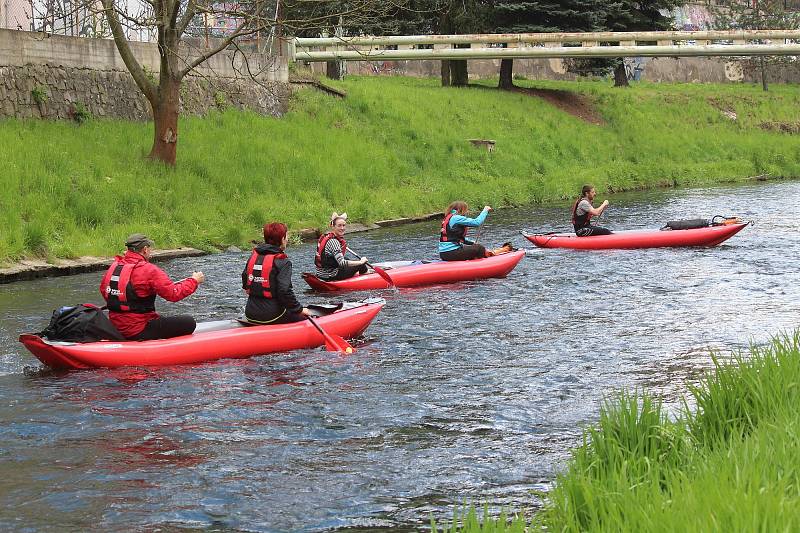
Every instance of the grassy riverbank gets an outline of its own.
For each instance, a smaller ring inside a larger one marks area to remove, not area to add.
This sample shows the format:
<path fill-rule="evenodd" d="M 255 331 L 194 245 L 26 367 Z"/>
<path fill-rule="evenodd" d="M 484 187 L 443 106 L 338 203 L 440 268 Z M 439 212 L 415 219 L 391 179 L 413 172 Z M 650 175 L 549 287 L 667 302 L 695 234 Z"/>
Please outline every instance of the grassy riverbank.
<path fill-rule="evenodd" d="M 258 235 L 258 227 L 269 219 L 286 220 L 292 229 L 323 225 L 330 210 L 346 210 L 355 221 L 367 222 L 440 210 L 452 199 L 463 198 L 475 205 L 517 205 L 572 197 L 585 181 L 609 191 L 669 185 L 697 185 L 742 179 L 755 175 L 800 176 L 800 158 L 796 135 L 779 131 L 800 124 L 800 94 L 795 87 L 773 86 L 768 94 L 753 86 L 667 85 L 643 84 L 622 91 L 599 82 L 567 83 L 518 81 L 518 85 L 577 91 L 591 100 L 604 123 L 596 126 L 566 113 L 539 98 L 482 87 L 459 89 L 437 87 L 437 81 L 399 78 L 352 78 L 337 85 L 349 93 L 343 100 L 311 90 L 298 92 L 286 117 L 275 119 L 234 111 L 182 120 L 177 169 L 168 169 L 144 160 L 152 137 L 151 125 L 94 119 L 80 126 L 66 123 L 8 120 L 0 122 L 0 140 L 5 156 L 0 161 L 0 264 L 31 256 L 58 257 L 108 255 L 118 250 L 128 232 L 145 231 L 162 247 L 186 245 L 207 249 L 226 244 L 242 244 Z M 469 138 L 496 139 L 494 154 L 470 146 Z M 722 110 L 737 113 L 735 121 L 723 115 Z"/>
<path fill-rule="evenodd" d="M 603 411 L 598 429 L 589 433 L 589 442 L 577 450 L 567 473 L 558 479 L 556 489 L 551 495 L 552 505 L 542 517 L 550 530 L 705 531 L 793 531 L 800 527 L 800 421 L 800 334 L 796 333 L 754 350 L 748 358 L 738 357 L 732 365 L 717 365 L 715 374 L 690 394 L 698 407 L 670 422 L 660 405 L 648 396 L 627 396 Z"/>
<path fill-rule="evenodd" d="M 566 471 L 558 477 L 545 509 L 537 514 L 531 530 L 557 531 L 796 531 L 800 526 L 800 410 L 800 332 L 780 337 L 726 364 L 716 361 L 716 370 L 690 392 L 690 400 L 678 416 L 668 416 L 661 403 L 648 394 L 622 394 L 603 407 L 598 425 L 585 432 L 585 443 L 574 451 Z M 460 531 L 521 531 L 520 521 L 510 527 L 489 519 L 478 526 L 474 516 Z"/>

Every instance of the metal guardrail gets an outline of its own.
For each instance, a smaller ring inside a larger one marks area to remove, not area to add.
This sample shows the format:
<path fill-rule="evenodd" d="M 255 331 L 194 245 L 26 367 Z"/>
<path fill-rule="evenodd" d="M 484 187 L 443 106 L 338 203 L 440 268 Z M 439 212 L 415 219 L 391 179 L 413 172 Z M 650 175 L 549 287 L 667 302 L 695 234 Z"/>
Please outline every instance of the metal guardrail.
<path fill-rule="evenodd" d="M 294 38 L 289 43 L 289 60 L 311 62 L 341 60 L 363 61 L 382 60 L 413 60 L 436 59 L 505 58 L 619 57 L 736 56 L 783 55 L 800 55 L 800 30 L 737 30 L 733 31 L 702 31 L 554 33 L 448 35 L 328 37 L 324 38 Z M 453 48 L 452 45 L 470 44 L 470 48 Z M 421 45 L 427 48 L 414 48 Z"/>

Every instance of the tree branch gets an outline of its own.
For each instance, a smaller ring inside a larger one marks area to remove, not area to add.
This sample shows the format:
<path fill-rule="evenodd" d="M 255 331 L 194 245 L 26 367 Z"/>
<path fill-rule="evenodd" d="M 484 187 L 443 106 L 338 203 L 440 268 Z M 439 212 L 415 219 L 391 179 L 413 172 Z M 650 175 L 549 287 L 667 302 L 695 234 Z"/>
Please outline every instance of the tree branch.
<path fill-rule="evenodd" d="M 181 37 L 190 23 L 197 13 L 197 8 L 195 0 L 189 0 L 186 11 L 183 17 L 180 22 L 177 26 L 177 31 Z"/>
<path fill-rule="evenodd" d="M 114 5 L 114 0 L 101 0 L 103 5 L 106 17 L 112 32 L 113 37 L 119 53 L 123 61 L 134 79 L 136 84 L 151 104 L 155 107 L 157 100 L 157 89 L 153 83 L 149 80 L 140 64 L 135 57 L 132 51 L 129 43 L 125 35 Z"/>
<path fill-rule="evenodd" d="M 182 79 L 187 74 L 196 67 L 226 48 L 238 37 L 254 33 L 262 28 L 251 28 L 247 31 L 245 31 L 250 21 L 248 20 L 244 20 L 233 33 L 221 40 L 221 42 L 215 47 L 192 60 L 187 62 L 187 66 L 179 72 L 178 79 Z"/>

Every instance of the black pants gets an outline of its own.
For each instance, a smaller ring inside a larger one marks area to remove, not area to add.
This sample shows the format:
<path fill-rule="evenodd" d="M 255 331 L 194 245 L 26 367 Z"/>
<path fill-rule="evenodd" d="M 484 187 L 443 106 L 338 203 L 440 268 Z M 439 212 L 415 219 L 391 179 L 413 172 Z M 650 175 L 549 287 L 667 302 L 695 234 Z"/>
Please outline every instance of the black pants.
<path fill-rule="evenodd" d="M 196 327 L 196 323 L 193 317 L 186 315 L 177 315 L 179 316 L 166 317 L 162 316 L 147 323 L 143 331 L 138 335 L 132 338 L 132 340 L 146 340 L 163 339 L 186 335 L 193 333 Z"/>
<path fill-rule="evenodd" d="M 252 319 L 245 311 L 245 317 L 250 324 L 259 325 L 263 325 L 284 324 L 298 322 L 306 320 L 306 316 L 300 313 L 296 313 L 286 310 L 277 318 L 264 320 L 262 319 Z"/>
<path fill-rule="evenodd" d="M 576 230 L 576 235 L 579 237 L 591 236 L 604 235 L 608 235 L 613 233 L 612 231 L 606 228 L 601 227 L 597 226 L 587 226 L 580 229 Z"/>
<path fill-rule="evenodd" d="M 460 261 L 480 258 L 484 258 L 486 250 L 484 246 L 479 244 L 465 244 L 460 248 L 455 250 L 444 252 L 440 252 L 440 258 L 445 261 Z"/>
<path fill-rule="evenodd" d="M 324 279 L 323 281 L 334 281 L 348 279 L 354 276 L 357 273 L 366 274 L 369 268 L 365 265 L 359 265 L 357 266 L 349 266 L 339 267 L 337 274 L 333 277 L 328 279 Z"/>

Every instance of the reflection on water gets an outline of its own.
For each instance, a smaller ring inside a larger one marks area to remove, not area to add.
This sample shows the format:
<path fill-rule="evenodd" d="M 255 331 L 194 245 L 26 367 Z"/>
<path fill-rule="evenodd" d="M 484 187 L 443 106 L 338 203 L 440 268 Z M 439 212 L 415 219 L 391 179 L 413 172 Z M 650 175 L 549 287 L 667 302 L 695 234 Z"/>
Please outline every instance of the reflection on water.
<path fill-rule="evenodd" d="M 678 408 L 688 383 L 696 382 L 711 363 L 710 350 L 735 351 L 797 326 L 800 297 L 800 242 L 796 220 L 777 216 L 777 207 L 800 193 L 800 183 L 781 183 L 729 188 L 615 195 L 602 224 L 620 228 L 656 227 L 668 219 L 734 214 L 757 221 L 721 247 L 701 249 L 581 252 L 566 250 L 532 250 L 507 279 L 386 293 L 387 306 L 348 359 L 320 349 L 194 366 L 59 373 L 44 371 L 15 341 L 20 331 L 41 330 L 52 310 L 66 303 L 98 301 L 99 273 L 0 286 L 0 418 L 0 528 L 8 530 L 144 530 L 182 528 L 260 531 L 314 531 L 339 528 L 410 530 L 436 516 L 448 516 L 464 499 L 514 508 L 537 506 L 530 490 L 544 490 L 606 395 L 623 387 L 639 387 L 661 395 L 671 408 Z M 209 279 L 196 296 L 176 304 L 159 303 L 164 312 L 191 312 L 202 320 L 234 316 L 243 304 L 238 278 L 246 253 L 171 261 L 165 267 L 175 278 L 201 268 Z M 437 221 L 351 236 L 357 250 L 378 261 L 435 256 Z M 490 245 L 510 240 L 527 247 L 518 230 L 564 231 L 567 205 L 493 212 L 480 237 Z M 298 272 L 312 269 L 312 244 L 289 250 L 296 266 L 296 288 L 304 287 Z M 305 301 L 321 301 L 325 297 L 305 292 Z"/>

